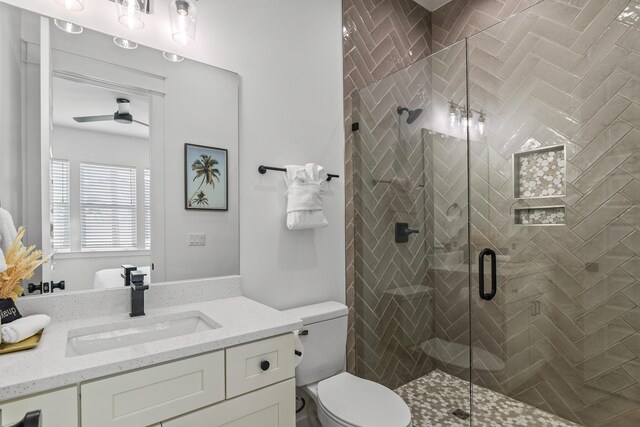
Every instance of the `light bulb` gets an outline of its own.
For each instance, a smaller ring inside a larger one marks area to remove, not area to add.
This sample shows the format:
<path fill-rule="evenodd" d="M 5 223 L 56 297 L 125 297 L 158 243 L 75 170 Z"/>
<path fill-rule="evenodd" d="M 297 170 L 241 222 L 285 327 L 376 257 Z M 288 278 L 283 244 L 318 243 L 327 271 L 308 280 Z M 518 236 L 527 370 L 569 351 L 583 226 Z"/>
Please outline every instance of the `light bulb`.
<path fill-rule="evenodd" d="M 171 62 L 182 62 L 184 59 L 185 58 L 181 56 L 176 54 L 164 51 L 163 53 L 163 57 L 167 60 Z"/>
<path fill-rule="evenodd" d="M 147 0 L 116 0 L 118 20 L 121 24 L 130 29 L 140 29 L 144 28 L 144 15 L 147 5 Z"/>
<path fill-rule="evenodd" d="M 481 112 L 478 119 L 478 131 L 480 134 L 481 135 L 485 135 L 486 128 L 485 124 L 486 120 L 485 114 Z"/>
<path fill-rule="evenodd" d="M 171 22 L 172 38 L 177 42 L 184 45 L 195 43 L 195 35 L 197 19 L 197 9 L 193 0 L 170 0 L 169 5 L 169 10 Z"/>
<path fill-rule="evenodd" d="M 113 40 L 116 45 L 122 48 L 130 50 L 136 49 L 138 47 L 138 43 L 134 42 L 130 40 L 119 37 L 114 37 Z"/>
<path fill-rule="evenodd" d="M 54 22 L 55 26 L 61 30 L 71 34 L 79 34 L 83 32 L 83 27 L 73 23 L 67 21 L 56 19 L 54 19 Z"/>
<path fill-rule="evenodd" d="M 84 8 L 84 0 L 55 0 L 57 4 L 58 4 L 66 9 L 70 11 L 78 12 L 83 10 Z"/>
<path fill-rule="evenodd" d="M 449 123 L 451 127 L 455 127 L 457 125 L 458 119 L 458 111 L 454 103 L 452 101 L 448 104 L 450 105 L 449 110 Z"/>
<path fill-rule="evenodd" d="M 465 107 L 460 107 L 460 114 L 462 118 L 462 126 L 463 128 L 467 128 L 468 124 L 469 124 L 467 114 L 467 112 Z"/>

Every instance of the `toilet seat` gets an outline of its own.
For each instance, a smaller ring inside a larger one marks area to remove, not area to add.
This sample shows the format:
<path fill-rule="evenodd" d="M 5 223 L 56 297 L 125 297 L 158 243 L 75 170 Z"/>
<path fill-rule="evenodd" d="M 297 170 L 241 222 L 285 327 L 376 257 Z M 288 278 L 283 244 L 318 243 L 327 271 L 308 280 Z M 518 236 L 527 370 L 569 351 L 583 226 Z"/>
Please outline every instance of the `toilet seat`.
<path fill-rule="evenodd" d="M 319 382 L 317 386 L 318 401 L 328 416 L 341 425 L 355 427 L 407 427 L 411 425 L 411 416 L 408 406 L 398 395 L 389 389 L 377 383 L 356 377 L 347 373 L 341 373 Z"/>

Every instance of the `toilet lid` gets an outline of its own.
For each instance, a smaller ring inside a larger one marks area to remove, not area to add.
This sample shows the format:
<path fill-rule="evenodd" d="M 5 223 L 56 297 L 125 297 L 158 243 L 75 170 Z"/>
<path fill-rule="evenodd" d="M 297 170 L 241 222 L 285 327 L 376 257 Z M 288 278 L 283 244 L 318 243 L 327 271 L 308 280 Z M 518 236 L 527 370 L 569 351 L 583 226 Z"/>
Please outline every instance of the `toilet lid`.
<path fill-rule="evenodd" d="M 395 393 L 389 389 L 377 383 L 359 378 L 347 373 L 342 373 L 319 382 L 318 387 L 318 398 L 325 410 L 335 417 L 349 425 L 361 427 L 406 427 L 410 425 L 411 417 L 409 409 L 405 402 Z"/>

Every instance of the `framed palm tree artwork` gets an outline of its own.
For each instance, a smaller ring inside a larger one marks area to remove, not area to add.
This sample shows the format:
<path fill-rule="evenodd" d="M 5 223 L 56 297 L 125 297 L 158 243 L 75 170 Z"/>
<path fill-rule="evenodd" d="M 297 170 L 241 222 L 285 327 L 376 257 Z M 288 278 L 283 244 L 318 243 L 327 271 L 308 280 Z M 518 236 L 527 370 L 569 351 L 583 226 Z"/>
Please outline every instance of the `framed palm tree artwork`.
<path fill-rule="evenodd" d="M 226 211 L 228 207 L 228 183 L 227 150 L 219 148 L 190 144 L 185 144 L 185 209 L 192 210 L 209 210 Z"/>

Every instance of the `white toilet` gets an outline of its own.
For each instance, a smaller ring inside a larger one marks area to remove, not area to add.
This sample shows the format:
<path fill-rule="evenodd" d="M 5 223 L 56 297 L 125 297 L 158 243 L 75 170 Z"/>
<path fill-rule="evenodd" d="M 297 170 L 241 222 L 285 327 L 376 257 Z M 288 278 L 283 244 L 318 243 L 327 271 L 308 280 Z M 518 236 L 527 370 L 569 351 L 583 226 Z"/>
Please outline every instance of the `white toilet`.
<path fill-rule="evenodd" d="M 323 427 L 411 427 L 411 414 L 405 402 L 391 390 L 377 383 L 356 377 L 344 371 L 346 352 L 347 322 L 347 306 L 336 302 L 326 302 L 292 309 L 284 311 L 288 316 L 301 319 L 304 324 L 299 335 L 304 347 L 304 351 L 301 362 L 296 369 L 296 387 L 303 387 L 314 400 L 318 409 L 318 417 Z"/>

